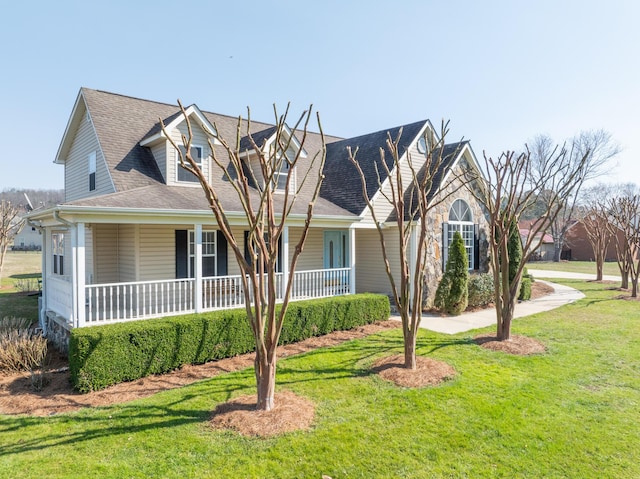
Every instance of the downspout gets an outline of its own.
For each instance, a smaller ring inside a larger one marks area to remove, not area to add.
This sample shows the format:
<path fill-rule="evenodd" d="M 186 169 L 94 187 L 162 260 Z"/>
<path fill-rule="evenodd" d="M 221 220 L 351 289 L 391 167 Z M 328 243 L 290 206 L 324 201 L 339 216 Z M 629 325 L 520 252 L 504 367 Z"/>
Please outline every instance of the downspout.
<path fill-rule="evenodd" d="M 32 227 L 37 229 L 42 235 L 43 239 L 41 252 L 42 256 L 41 259 L 42 281 L 39 302 L 38 319 L 39 325 L 43 335 L 47 336 L 47 323 L 45 319 L 46 313 L 46 289 L 44 285 L 47 274 L 47 251 L 46 246 L 47 242 L 46 229 L 42 226 L 41 222 L 36 223 L 33 220 L 27 219 L 27 224 Z"/>

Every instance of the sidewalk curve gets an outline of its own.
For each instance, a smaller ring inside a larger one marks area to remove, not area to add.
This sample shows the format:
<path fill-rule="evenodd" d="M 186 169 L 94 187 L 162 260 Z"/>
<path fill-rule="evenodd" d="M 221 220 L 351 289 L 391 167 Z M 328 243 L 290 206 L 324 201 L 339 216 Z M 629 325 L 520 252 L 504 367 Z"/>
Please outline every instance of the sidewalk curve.
<path fill-rule="evenodd" d="M 449 334 L 454 334 L 496 324 L 496 315 L 494 307 L 477 311 L 464 313 L 459 316 L 442 316 L 431 314 L 423 314 L 420 327 L 434 331 Z M 574 288 L 544 281 L 554 288 L 554 292 L 550 294 L 534 300 L 516 303 L 514 319 L 554 309 L 573 302 L 583 298 L 584 294 Z M 399 316 L 393 316 L 389 319 L 401 320 Z"/>

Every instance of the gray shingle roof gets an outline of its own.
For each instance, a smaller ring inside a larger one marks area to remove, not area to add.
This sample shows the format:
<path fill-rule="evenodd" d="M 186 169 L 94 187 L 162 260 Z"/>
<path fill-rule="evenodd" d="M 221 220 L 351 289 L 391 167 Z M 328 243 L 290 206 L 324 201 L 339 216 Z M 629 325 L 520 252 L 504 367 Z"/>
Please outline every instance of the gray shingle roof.
<path fill-rule="evenodd" d="M 116 194 L 84 199 L 68 203 L 72 205 L 143 208 L 169 208 L 190 210 L 209 209 L 201 189 L 188 187 L 173 187 L 166 185 L 149 148 L 140 146 L 140 142 L 160 131 L 159 118 L 166 124 L 181 114 L 177 105 L 170 105 L 91 89 L 83 88 L 82 93 L 92 120 L 116 189 Z M 234 147 L 238 118 L 207 112 L 202 112 L 217 129 L 219 134 Z M 212 180 L 212 184 L 219 191 L 226 211 L 241 211 L 235 192 L 219 173 Z M 308 154 L 306 161 L 310 164 L 314 155 L 320 151 L 322 146 L 320 134 L 309 132 L 304 147 Z M 330 215 L 351 215 L 345 210 L 325 199 L 317 202 L 316 213 Z M 314 186 L 310 180 L 302 188 L 294 209 L 304 212 L 313 193 Z M 254 139 L 272 136 L 274 125 L 251 121 Z M 224 160 L 226 153 L 222 146 L 216 146 L 218 157 Z M 326 141 L 336 141 L 336 137 L 328 137 Z M 299 171 L 297 179 L 302 180 L 303 174 Z M 245 134 L 247 125 L 245 121 L 242 129 Z M 320 165 L 314 164 L 315 171 Z"/>
<path fill-rule="evenodd" d="M 402 133 L 398 146 L 401 156 L 428 123 L 428 119 L 418 122 L 383 130 L 377 132 L 335 142 L 327 145 L 326 178 L 321 191 L 322 196 L 355 214 L 361 214 L 366 207 L 362 192 L 361 180 L 354 166 L 349 161 L 347 147 L 351 147 L 352 151 L 358 148 L 357 158 L 367 181 L 367 194 L 372 197 L 378 186 L 376 170 L 376 163 L 383 182 L 386 178 L 385 172 L 381 162 L 380 153 L 381 147 L 385 152 L 385 161 L 390 168 L 394 161 L 385 145 L 389 134 L 394 141 L 397 137 L 402 127 Z"/>
<path fill-rule="evenodd" d="M 189 210 L 208 209 L 202 190 L 198 188 L 167 186 L 149 148 L 140 146 L 141 141 L 158 133 L 161 119 L 167 124 L 181 114 L 177 105 L 155 102 L 97 90 L 83 88 L 81 92 L 92 120 L 116 189 L 114 194 L 74 201 L 72 205 L 143 208 L 169 208 Z M 380 166 L 380 148 L 386 149 L 387 133 L 395 139 L 403 128 L 399 146 L 402 155 L 429 122 L 424 120 L 417 122 L 348 139 L 325 136 L 327 151 L 324 181 L 316 210 L 318 214 L 351 216 L 361 214 L 366 206 L 362 197 L 360 179 L 355 169 L 348 160 L 347 147 L 359 148 L 358 158 L 367 178 L 369 196 L 373 195 L 377 187 L 375 163 L 381 175 L 385 172 Z M 209 112 L 202 112 L 219 133 L 234 147 L 238 118 Z M 213 186 L 219 190 L 227 211 L 240 211 L 240 206 L 230 185 L 224 181 L 221 174 L 212 179 Z M 276 131 L 273 124 L 251 121 L 253 139 L 259 145 Z M 309 163 L 322 147 L 321 136 L 309 131 L 304 147 L 308 155 L 305 161 Z M 294 212 L 305 210 L 314 188 L 312 171 L 309 182 L 302 189 Z M 252 148 L 247 135 L 247 123 L 243 122 L 240 146 L 243 150 Z M 220 145 L 215 149 L 220 159 L 226 158 L 226 153 Z M 393 160 L 387 153 L 386 162 L 390 166 Z M 298 176 L 299 182 L 304 175 L 299 169 Z"/>

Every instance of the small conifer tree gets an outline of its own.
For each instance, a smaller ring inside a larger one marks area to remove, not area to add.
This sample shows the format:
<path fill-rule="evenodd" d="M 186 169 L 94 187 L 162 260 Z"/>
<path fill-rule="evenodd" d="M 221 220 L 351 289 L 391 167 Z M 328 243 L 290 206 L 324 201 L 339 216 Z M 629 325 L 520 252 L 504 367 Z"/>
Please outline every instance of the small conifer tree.
<path fill-rule="evenodd" d="M 459 232 L 455 232 L 449 251 L 445 272 L 440 282 L 436 291 L 435 302 L 435 306 L 440 309 L 451 315 L 459 315 L 465 310 L 468 304 L 468 283 L 469 279 L 468 266 L 468 259 L 463 239 Z"/>

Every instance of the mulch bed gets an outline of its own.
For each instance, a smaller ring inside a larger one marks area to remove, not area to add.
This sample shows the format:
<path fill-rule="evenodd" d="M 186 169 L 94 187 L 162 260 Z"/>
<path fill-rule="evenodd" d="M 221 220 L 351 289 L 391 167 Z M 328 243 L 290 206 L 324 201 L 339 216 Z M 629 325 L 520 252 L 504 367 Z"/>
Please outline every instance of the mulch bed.
<path fill-rule="evenodd" d="M 375 362 L 373 366 L 372 371 L 376 373 L 381 377 L 401 387 L 418 388 L 437 385 L 455 376 L 456 372 L 454 368 L 448 364 L 428 357 L 416 356 L 416 369 L 408 369 L 404 367 L 404 356 L 400 355 L 393 355 L 381 359 Z"/>
<path fill-rule="evenodd" d="M 269 411 L 256 411 L 256 395 L 239 397 L 218 405 L 212 414 L 211 425 L 217 429 L 234 430 L 246 436 L 270 437 L 288 432 L 311 429 L 315 416 L 315 405 L 309 400 L 288 391 L 284 391 L 274 394 L 274 407 Z"/>
<path fill-rule="evenodd" d="M 495 351 L 499 351 L 515 355 L 525 355 L 540 354 L 546 352 L 546 347 L 539 341 L 533 338 L 524 336 L 514 335 L 508 340 L 499 341 L 495 335 L 489 334 L 474 336 L 474 342 L 484 348 Z"/>
<path fill-rule="evenodd" d="M 162 391 L 183 386 L 224 373 L 246 369 L 253 366 L 254 353 L 246 354 L 198 365 L 187 365 L 166 374 L 150 376 L 129 382 L 120 383 L 99 391 L 82 394 L 75 391 L 71 385 L 69 372 L 63 360 L 57 358 L 46 374 L 46 385 L 40 393 L 32 390 L 29 373 L 21 373 L 0 375 L 0 414 L 27 414 L 37 416 L 45 416 L 78 410 L 82 408 L 105 406 L 147 397 Z M 387 320 L 345 331 L 337 331 L 321 337 L 315 337 L 296 343 L 279 347 L 278 354 L 280 358 L 302 353 L 318 348 L 333 346 L 353 339 L 365 337 L 383 330 L 401 327 L 401 322 L 393 320 Z"/>

